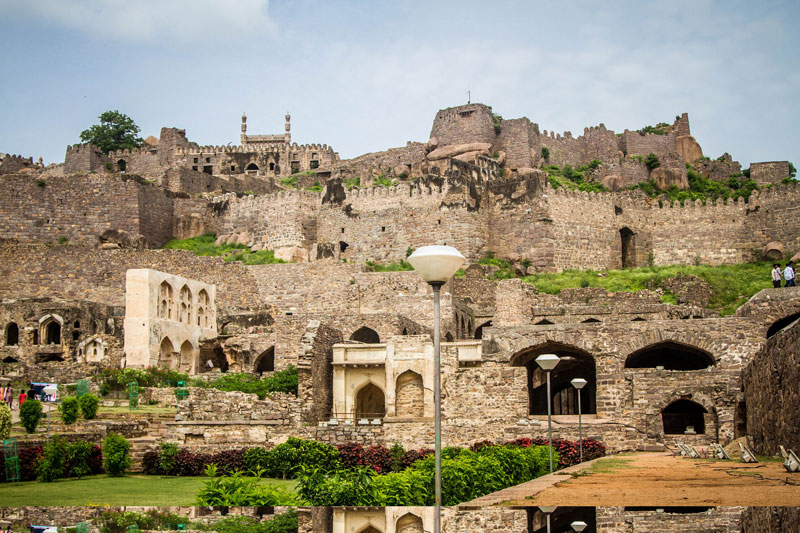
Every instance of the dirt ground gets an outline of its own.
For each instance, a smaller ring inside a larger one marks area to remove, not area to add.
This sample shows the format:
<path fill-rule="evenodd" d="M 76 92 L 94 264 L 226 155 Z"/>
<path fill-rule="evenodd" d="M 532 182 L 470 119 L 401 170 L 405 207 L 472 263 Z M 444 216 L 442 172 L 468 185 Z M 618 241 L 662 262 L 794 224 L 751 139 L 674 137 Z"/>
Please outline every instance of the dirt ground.
<path fill-rule="evenodd" d="M 700 460 L 655 453 L 641 453 L 624 456 L 615 456 L 612 462 L 601 460 L 594 466 L 597 472 L 585 475 L 590 469 L 583 470 L 576 475 L 564 475 L 565 480 L 543 490 L 526 494 L 519 492 L 504 495 L 502 505 L 642 506 L 800 506 L 800 473 L 789 473 L 777 462 L 750 464 L 733 461 Z M 507 490 L 523 489 L 524 484 Z"/>

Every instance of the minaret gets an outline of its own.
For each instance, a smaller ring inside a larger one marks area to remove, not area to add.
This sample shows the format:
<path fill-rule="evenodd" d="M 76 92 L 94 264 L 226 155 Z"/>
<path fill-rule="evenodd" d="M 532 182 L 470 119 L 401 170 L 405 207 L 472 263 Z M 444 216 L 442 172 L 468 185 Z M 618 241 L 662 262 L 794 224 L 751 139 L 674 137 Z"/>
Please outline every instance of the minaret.
<path fill-rule="evenodd" d="M 290 130 L 290 115 L 288 111 L 287 112 L 285 116 L 285 133 L 284 138 L 286 145 L 290 144 L 291 139 Z"/>
<path fill-rule="evenodd" d="M 243 146 L 246 142 L 246 134 L 247 126 L 246 122 L 247 118 L 245 113 L 243 112 L 241 119 L 241 143 Z"/>

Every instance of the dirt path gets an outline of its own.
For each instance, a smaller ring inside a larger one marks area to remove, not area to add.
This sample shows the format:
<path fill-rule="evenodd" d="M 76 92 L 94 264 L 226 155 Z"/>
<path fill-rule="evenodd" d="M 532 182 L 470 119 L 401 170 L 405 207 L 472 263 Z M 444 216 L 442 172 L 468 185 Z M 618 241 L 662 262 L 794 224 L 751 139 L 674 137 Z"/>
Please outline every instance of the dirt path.
<path fill-rule="evenodd" d="M 498 492 L 480 499 L 482 505 L 505 505 L 524 506 L 549 505 L 595 506 L 800 506 L 800 473 L 788 474 L 780 463 L 747 464 L 734 461 L 698 460 L 657 453 L 640 453 L 631 455 L 600 459 L 593 466 L 581 469 L 577 474 L 551 475 L 548 484 L 543 478 Z"/>

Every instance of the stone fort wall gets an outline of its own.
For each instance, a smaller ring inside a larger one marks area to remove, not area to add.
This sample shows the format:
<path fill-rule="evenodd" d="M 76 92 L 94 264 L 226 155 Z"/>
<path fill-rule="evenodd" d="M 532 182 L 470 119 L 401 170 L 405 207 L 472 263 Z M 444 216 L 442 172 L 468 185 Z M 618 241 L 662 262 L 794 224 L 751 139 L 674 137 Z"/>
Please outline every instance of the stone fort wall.
<path fill-rule="evenodd" d="M 122 230 L 137 238 L 142 238 L 149 246 L 159 246 L 172 236 L 172 201 L 164 191 L 145 182 L 139 178 L 104 174 L 73 175 L 68 177 L 50 177 L 44 178 L 21 174 L 3 175 L 1 181 L 4 193 L 0 199 L 0 237 L 29 242 L 54 243 L 64 236 L 71 244 L 96 245 L 101 234 L 108 230 Z"/>

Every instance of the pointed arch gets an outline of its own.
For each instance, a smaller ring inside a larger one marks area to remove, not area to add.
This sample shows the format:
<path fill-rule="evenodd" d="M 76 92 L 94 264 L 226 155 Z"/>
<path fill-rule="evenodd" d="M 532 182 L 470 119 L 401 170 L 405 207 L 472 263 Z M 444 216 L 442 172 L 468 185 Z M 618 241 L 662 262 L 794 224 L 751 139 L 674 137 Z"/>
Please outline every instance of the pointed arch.
<path fill-rule="evenodd" d="M 423 523 L 421 517 L 409 512 L 401 517 L 397 520 L 395 529 L 396 533 L 424 533 Z"/>
<path fill-rule="evenodd" d="M 174 295 L 172 286 L 167 281 L 163 281 L 159 287 L 159 301 L 158 314 L 159 318 L 167 320 L 174 320 Z"/>
<path fill-rule="evenodd" d="M 372 382 L 368 382 L 355 393 L 355 418 L 383 418 L 386 412 L 384 391 Z"/>
<path fill-rule="evenodd" d="M 157 364 L 159 367 L 174 368 L 174 362 L 176 350 L 173 343 L 168 337 L 164 337 L 160 343 L 158 360 Z"/>
<path fill-rule="evenodd" d="M 636 267 L 636 235 L 632 230 L 627 227 L 624 227 L 619 230 L 620 241 L 621 259 L 622 268 Z"/>
<path fill-rule="evenodd" d="M 192 324 L 192 294 L 191 290 L 187 285 L 183 285 L 180 291 L 180 311 L 179 322 L 188 324 Z"/>
<path fill-rule="evenodd" d="M 543 319 L 533 324 L 536 325 L 552 325 L 555 324 L 551 321 L 547 319 Z"/>
<path fill-rule="evenodd" d="M 360 529 L 357 533 L 383 533 L 383 532 L 372 525 L 371 524 L 367 524 L 364 528 Z"/>
<path fill-rule="evenodd" d="M 58 345 L 62 343 L 62 322 L 53 316 L 47 316 L 40 322 L 40 338 L 44 340 L 44 344 L 51 345 Z"/>
<path fill-rule="evenodd" d="M 180 363 L 179 368 L 183 370 L 187 370 L 192 368 L 192 365 L 196 358 L 197 350 L 191 342 L 187 340 L 181 345 L 180 352 Z"/>
<path fill-rule="evenodd" d="M 5 356 L 7 357 L 3 358 L 2 362 L 7 364 L 12 363 L 17 363 L 18 361 L 19 360 L 11 356 Z"/>
<path fill-rule="evenodd" d="M 770 338 L 799 319 L 800 319 L 800 312 L 783 317 L 779 319 L 772 323 L 768 329 L 766 334 L 766 338 Z"/>
<path fill-rule="evenodd" d="M 453 342 L 454 340 L 454 338 L 451 332 L 448 331 L 445 335 L 445 342 Z"/>
<path fill-rule="evenodd" d="M 600 320 L 593 317 L 591 317 L 589 318 L 584 320 L 580 323 L 598 323 L 602 322 Z"/>
<path fill-rule="evenodd" d="M 380 337 L 376 331 L 366 326 L 363 326 L 358 329 L 350 336 L 350 340 L 356 341 L 369 344 L 376 344 L 380 343 Z"/>
<path fill-rule="evenodd" d="M 705 416 L 708 412 L 707 409 L 698 403 L 687 399 L 680 399 L 671 403 L 662 410 L 662 422 L 665 435 L 672 434 L 685 434 L 687 428 L 693 427 L 696 434 L 705 434 Z"/>
<path fill-rule="evenodd" d="M 395 405 L 397 417 L 418 418 L 424 416 L 424 389 L 423 380 L 421 375 L 411 370 L 407 370 L 398 376 L 396 382 Z"/>
<path fill-rule="evenodd" d="M 578 414 L 578 393 L 571 383 L 574 378 L 584 378 L 588 382 L 580 392 L 581 414 L 596 414 L 596 397 L 597 391 L 596 366 L 594 358 L 590 353 L 575 346 L 551 341 L 526 348 L 511 356 L 510 366 L 526 366 L 528 373 L 529 415 L 546 415 L 548 402 L 547 393 L 547 373 L 541 369 L 535 360 L 540 354 L 553 353 L 560 357 L 560 361 L 551 372 L 551 389 L 552 413 L 558 415 L 569 415 Z"/>
<path fill-rule="evenodd" d="M 633 321 L 645 321 L 647 320 L 641 317 L 636 317 L 631 320 Z"/>
<path fill-rule="evenodd" d="M 9 322 L 5 329 L 5 342 L 6 346 L 17 346 L 19 343 L 19 329 L 18 325 L 14 322 Z"/>
<path fill-rule="evenodd" d="M 206 290 L 202 288 L 198 294 L 197 325 L 208 330 L 209 326 L 209 307 L 210 299 Z"/>
<path fill-rule="evenodd" d="M 664 341 L 646 346 L 628 355 L 625 361 L 625 368 L 655 368 L 661 365 L 666 370 L 698 370 L 708 368 L 715 365 L 715 358 L 708 352 L 698 347 L 672 341 Z"/>
<path fill-rule="evenodd" d="M 254 372 L 257 374 L 262 374 L 265 372 L 269 372 L 274 371 L 274 346 L 265 350 L 259 355 L 254 364 Z"/>
<path fill-rule="evenodd" d="M 482 339 L 483 331 L 484 327 L 491 327 L 492 325 L 492 320 L 485 322 L 475 329 L 474 336 L 476 340 Z"/>

